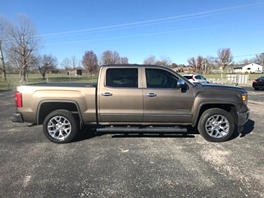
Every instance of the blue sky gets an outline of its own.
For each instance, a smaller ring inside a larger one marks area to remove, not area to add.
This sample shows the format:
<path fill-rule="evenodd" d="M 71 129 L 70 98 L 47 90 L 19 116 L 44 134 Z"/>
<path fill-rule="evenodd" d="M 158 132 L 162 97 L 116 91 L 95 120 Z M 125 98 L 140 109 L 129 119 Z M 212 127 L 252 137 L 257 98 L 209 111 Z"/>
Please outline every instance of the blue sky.
<path fill-rule="evenodd" d="M 0 0 L 0 13 L 10 20 L 16 20 L 17 14 L 22 13 L 26 14 L 33 22 L 37 29 L 38 33 L 42 38 L 43 46 L 39 53 L 42 54 L 51 54 L 57 57 L 59 61 L 75 56 L 80 60 L 86 51 L 93 50 L 100 57 L 105 50 L 117 51 L 122 56 L 128 57 L 130 63 L 143 63 L 144 59 L 152 55 L 156 56 L 157 60 L 161 57 L 167 57 L 177 64 L 187 64 L 187 58 L 194 57 L 200 55 L 205 57 L 210 56 L 217 56 L 218 49 L 223 48 L 230 48 L 236 62 L 246 58 L 250 59 L 256 54 L 264 53 L 264 0 L 258 0 L 146 0 L 34 0 Z"/>

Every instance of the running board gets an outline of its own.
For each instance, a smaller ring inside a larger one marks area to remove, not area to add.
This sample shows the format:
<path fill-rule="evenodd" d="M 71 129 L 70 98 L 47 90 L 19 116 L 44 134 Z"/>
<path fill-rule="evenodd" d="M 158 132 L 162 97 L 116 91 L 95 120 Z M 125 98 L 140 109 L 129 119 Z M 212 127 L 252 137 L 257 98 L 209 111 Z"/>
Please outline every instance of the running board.
<path fill-rule="evenodd" d="M 187 128 L 175 127 L 104 127 L 102 128 L 97 128 L 96 131 L 99 132 L 118 132 L 116 133 L 125 132 L 138 132 L 142 133 L 142 132 L 146 133 L 151 132 L 187 132 Z"/>

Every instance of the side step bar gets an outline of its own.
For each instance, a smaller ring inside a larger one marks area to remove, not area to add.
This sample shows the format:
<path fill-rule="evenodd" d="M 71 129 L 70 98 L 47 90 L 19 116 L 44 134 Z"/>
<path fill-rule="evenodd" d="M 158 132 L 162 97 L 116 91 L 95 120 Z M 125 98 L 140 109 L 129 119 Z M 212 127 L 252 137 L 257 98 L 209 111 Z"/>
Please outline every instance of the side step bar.
<path fill-rule="evenodd" d="M 103 127 L 101 128 L 97 128 L 96 131 L 99 132 L 118 132 L 116 133 L 123 132 L 142 132 L 146 133 L 151 132 L 187 132 L 187 128 L 175 127 Z"/>

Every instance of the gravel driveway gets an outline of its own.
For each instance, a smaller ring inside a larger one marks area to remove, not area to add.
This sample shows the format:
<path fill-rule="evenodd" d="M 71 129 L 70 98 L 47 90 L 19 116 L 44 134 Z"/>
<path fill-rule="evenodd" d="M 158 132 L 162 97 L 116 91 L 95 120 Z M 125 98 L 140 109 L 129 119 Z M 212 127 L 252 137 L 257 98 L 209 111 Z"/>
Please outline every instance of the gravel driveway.
<path fill-rule="evenodd" d="M 28 127 L 24 124 L 12 123 L 9 118 L 14 109 L 13 92 L 0 92 L 0 176 L 0 197 L 97 197 L 133 197 L 137 198 L 144 197 L 224 197 L 257 197 L 264 197 L 264 101 L 264 92 L 249 91 L 249 106 L 251 110 L 250 119 L 243 132 L 229 141 L 222 143 L 212 143 L 205 141 L 194 129 L 187 134 L 149 134 L 141 135 L 133 134 L 126 136 L 122 134 L 89 134 L 88 129 L 82 130 L 82 135 L 77 142 L 60 145 L 49 142 L 43 134 L 41 126 Z"/>

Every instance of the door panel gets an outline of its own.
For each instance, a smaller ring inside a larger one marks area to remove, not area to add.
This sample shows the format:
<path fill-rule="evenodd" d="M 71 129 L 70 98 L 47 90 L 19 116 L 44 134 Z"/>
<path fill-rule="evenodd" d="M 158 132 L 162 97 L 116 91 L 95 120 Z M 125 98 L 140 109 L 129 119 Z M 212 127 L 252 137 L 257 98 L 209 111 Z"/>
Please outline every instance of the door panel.
<path fill-rule="evenodd" d="M 100 89 L 98 92 L 98 106 L 99 122 L 142 122 L 143 118 L 143 103 L 142 88 L 138 88 L 138 68 L 111 68 L 106 70 L 106 81 L 104 86 L 100 85 Z"/>
<path fill-rule="evenodd" d="M 194 95 L 191 89 L 184 91 L 180 89 L 176 88 L 175 83 L 177 86 L 178 77 L 171 73 L 167 71 L 160 69 L 146 69 L 145 71 L 147 88 L 143 90 L 144 110 L 144 122 L 163 123 L 190 123 L 192 118 L 192 112 L 191 112 L 194 100 Z"/>
<path fill-rule="evenodd" d="M 183 93 L 178 89 L 143 89 L 144 109 L 144 122 L 157 122 L 180 123 L 182 122 L 187 123 L 191 122 L 192 114 L 191 110 L 193 105 L 194 98 L 192 93 L 189 89 L 187 92 Z M 154 97 L 150 97 L 147 95 L 151 93 L 157 95 Z"/>

